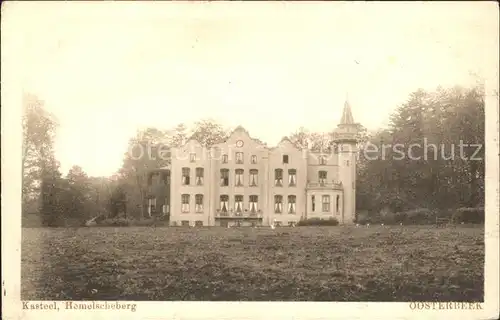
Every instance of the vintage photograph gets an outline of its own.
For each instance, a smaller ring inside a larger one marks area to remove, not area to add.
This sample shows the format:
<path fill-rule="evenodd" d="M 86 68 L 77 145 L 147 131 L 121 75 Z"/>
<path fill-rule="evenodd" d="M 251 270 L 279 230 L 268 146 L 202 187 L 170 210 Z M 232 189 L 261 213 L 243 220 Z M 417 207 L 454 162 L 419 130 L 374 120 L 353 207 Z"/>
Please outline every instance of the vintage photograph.
<path fill-rule="evenodd" d="M 485 301 L 485 238 L 499 236 L 484 231 L 488 215 L 498 215 L 498 197 L 491 212 L 488 194 L 498 194 L 498 167 L 496 182 L 488 177 L 487 152 L 498 154 L 498 139 L 489 151 L 486 130 L 498 130 L 498 111 L 484 102 L 498 94 L 487 81 L 496 53 L 488 51 L 499 21 L 484 15 L 492 7 L 471 3 L 374 4 L 347 2 L 310 4 L 281 2 L 259 3 L 193 2 L 177 3 L 50 2 L 21 4 L 24 24 L 17 26 L 22 67 L 18 74 L 22 97 L 22 164 L 20 296 L 23 310 L 54 307 L 69 310 L 126 310 L 134 312 L 140 302 L 188 301 L 407 302 L 410 309 L 482 309 Z"/>

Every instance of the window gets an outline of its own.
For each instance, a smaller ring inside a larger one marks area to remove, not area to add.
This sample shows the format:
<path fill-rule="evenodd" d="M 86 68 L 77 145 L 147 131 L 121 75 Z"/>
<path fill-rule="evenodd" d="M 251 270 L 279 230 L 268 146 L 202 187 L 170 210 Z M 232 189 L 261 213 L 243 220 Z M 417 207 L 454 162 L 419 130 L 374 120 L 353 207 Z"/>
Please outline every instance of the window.
<path fill-rule="evenodd" d="M 339 205 L 340 197 L 338 194 L 336 197 L 336 212 L 339 213 Z"/>
<path fill-rule="evenodd" d="M 220 211 L 224 213 L 226 213 L 228 212 L 229 204 L 229 196 L 227 195 L 221 195 L 220 198 Z"/>
<path fill-rule="evenodd" d="M 257 162 L 257 156 L 256 155 L 252 155 L 251 158 L 251 164 L 256 164 Z"/>
<path fill-rule="evenodd" d="M 159 175 L 157 174 L 152 174 L 151 176 L 151 180 L 150 185 L 158 185 L 159 183 Z"/>
<path fill-rule="evenodd" d="M 186 213 L 190 211 L 189 205 L 190 203 L 190 195 L 188 194 L 185 194 L 181 195 L 181 211 L 184 213 Z"/>
<path fill-rule="evenodd" d="M 170 184 L 170 175 L 167 173 L 163 173 L 163 176 L 162 174 L 164 184 L 166 185 Z"/>
<path fill-rule="evenodd" d="M 158 150 L 158 154 L 160 159 L 165 160 L 173 158 L 170 150 L 164 150 L 164 149 L 160 147 Z"/>
<path fill-rule="evenodd" d="M 243 210 L 243 196 L 241 195 L 235 195 L 235 205 L 234 209 L 236 213 L 241 213 Z"/>
<path fill-rule="evenodd" d="M 326 157 L 324 156 L 320 156 L 319 159 L 319 164 L 322 165 L 326 165 Z"/>
<path fill-rule="evenodd" d="M 322 211 L 325 212 L 329 212 L 330 210 L 330 196 L 328 195 L 323 195 L 322 198 Z"/>
<path fill-rule="evenodd" d="M 258 209 L 258 196 L 256 195 L 250 195 L 249 198 L 249 211 L 252 213 L 256 213 Z"/>
<path fill-rule="evenodd" d="M 289 157 L 288 155 L 284 155 L 283 154 L 282 159 L 283 164 L 288 164 L 289 162 Z"/>
<path fill-rule="evenodd" d="M 222 155 L 222 163 L 228 163 L 228 156 L 229 155 L 226 154 Z"/>
<path fill-rule="evenodd" d="M 315 212 L 315 196 L 313 195 L 311 196 L 312 212 Z"/>
<path fill-rule="evenodd" d="M 242 169 L 236 169 L 235 172 L 235 186 L 243 186 L 243 178 L 244 170 Z"/>
<path fill-rule="evenodd" d="M 222 227 L 226 227 L 227 229 L 228 225 L 228 221 L 224 220 L 223 220 L 221 221 L 220 222 L 220 226 Z"/>
<path fill-rule="evenodd" d="M 202 227 L 203 225 L 203 221 L 195 221 L 195 226 L 198 227 Z"/>
<path fill-rule="evenodd" d="M 148 201 L 148 214 L 151 215 L 151 214 L 156 212 L 156 198 L 149 198 Z"/>
<path fill-rule="evenodd" d="M 289 221 L 288 224 L 289 227 L 295 227 L 296 226 L 296 222 L 294 221 Z"/>
<path fill-rule="evenodd" d="M 320 184 L 320 185 L 324 185 L 326 183 L 327 179 L 327 171 L 319 171 L 318 174 L 318 180 Z"/>
<path fill-rule="evenodd" d="M 276 227 L 281 227 L 282 226 L 282 222 L 280 221 L 275 221 L 274 224 Z"/>
<path fill-rule="evenodd" d="M 258 170 L 256 169 L 252 169 L 248 172 L 250 172 L 249 181 L 249 185 L 252 186 L 257 186 L 258 180 Z"/>
<path fill-rule="evenodd" d="M 295 214 L 296 212 L 296 196 L 294 195 L 289 195 L 288 198 L 288 213 L 291 214 Z"/>
<path fill-rule="evenodd" d="M 182 184 L 185 185 L 189 185 L 190 183 L 190 168 L 182 168 Z"/>
<path fill-rule="evenodd" d="M 283 180 L 283 170 L 281 169 L 275 169 L 275 186 L 282 186 Z"/>
<path fill-rule="evenodd" d="M 190 221 L 185 220 L 181 221 L 181 226 L 189 226 L 189 222 Z"/>
<path fill-rule="evenodd" d="M 243 153 L 241 152 L 236 152 L 236 157 L 235 162 L 238 164 L 243 164 Z"/>
<path fill-rule="evenodd" d="M 201 194 L 196 194 L 195 197 L 195 212 L 198 213 L 202 213 L 203 211 L 203 195 Z"/>
<path fill-rule="evenodd" d="M 274 199 L 275 201 L 275 206 L 274 204 L 275 209 L 275 213 L 282 213 L 283 199 L 284 198 L 280 195 L 275 195 Z"/>
<path fill-rule="evenodd" d="M 203 185 L 204 175 L 204 168 L 196 168 L 196 185 Z"/>
<path fill-rule="evenodd" d="M 289 169 L 288 172 L 288 178 L 289 186 L 296 186 L 296 169 Z"/>
<path fill-rule="evenodd" d="M 162 211 L 163 215 L 166 215 L 170 213 L 169 201 L 168 197 L 165 197 L 164 202 L 164 206 L 163 204 Z"/>
<path fill-rule="evenodd" d="M 195 162 L 196 160 L 196 154 L 195 153 L 191 153 L 190 156 L 190 162 Z"/>
<path fill-rule="evenodd" d="M 220 170 L 221 176 L 221 186 L 228 186 L 229 184 L 229 169 L 222 169 Z"/>

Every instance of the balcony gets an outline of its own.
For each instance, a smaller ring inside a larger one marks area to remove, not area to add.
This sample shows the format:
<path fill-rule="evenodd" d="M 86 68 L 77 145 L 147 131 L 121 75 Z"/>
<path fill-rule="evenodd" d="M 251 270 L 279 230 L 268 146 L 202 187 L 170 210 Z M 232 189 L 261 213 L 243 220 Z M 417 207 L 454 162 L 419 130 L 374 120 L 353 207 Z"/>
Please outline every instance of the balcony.
<path fill-rule="evenodd" d="M 335 181 L 317 182 L 313 182 L 309 181 L 308 180 L 306 189 L 310 189 L 315 190 L 313 189 L 323 190 L 327 189 L 332 190 L 341 190 L 343 189 L 342 184 L 341 182 Z"/>
<path fill-rule="evenodd" d="M 357 134 L 355 130 L 351 131 L 337 131 L 334 135 L 334 140 L 339 141 L 355 141 L 357 137 L 356 138 Z"/>
<path fill-rule="evenodd" d="M 215 218 L 226 219 L 262 219 L 263 215 L 261 209 L 256 212 L 251 212 L 247 211 L 241 212 L 235 212 L 231 210 L 227 212 L 223 212 L 219 210 L 217 210 L 215 216 Z"/>

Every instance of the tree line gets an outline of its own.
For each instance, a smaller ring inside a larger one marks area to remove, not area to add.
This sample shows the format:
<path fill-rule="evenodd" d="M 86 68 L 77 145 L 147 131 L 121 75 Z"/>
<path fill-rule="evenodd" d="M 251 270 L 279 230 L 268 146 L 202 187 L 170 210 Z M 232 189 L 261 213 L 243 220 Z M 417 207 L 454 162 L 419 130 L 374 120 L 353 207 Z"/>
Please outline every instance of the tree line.
<path fill-rule="evenodd" d="M 484 206 L 484 180 L 485 176 L 484 145 L 485 116 L 484 111 L 484 90 L 480 85 L 470 88 L 457 87 L 430 91 L 418 90 L 410 94 L 407 101 L 399 106 L 390 117 L 390 125 L 372 133 L 359 125 L 359 153 L 356 190 L 357 211 L 369 216 L 379 215 L 383 211 L 397 212 L 421 208 L 442 209 Z M 208 147 L 228 137 L 230 130 L 215 121 L 207 119 L 196 122 L 188 128 L 184 123 L 169 129 L 149 128 L 139 130 L 128 142 L 129 150 L 125 150 L 121 168 L 111 177 L 89 177 L 81 167 L 75 166 L 63 177 L 53 148 L 58 126 L 57 119 L 44 108 L 44 103 L 35 96 L 27 94 L 24 98 L 22 176 L 22 204 L 23 216 L 35 213 L 40 217 L 42 225 L 53 226 L 68 224 L 68 220 L 78 224 L 98 215 L 113 216 L 123 211 L 130 217 L 140 218 L 146 216 L 146 202 L 149 170 L 159 168 L 169 164 L 169 158 L 157 154 L 181 145 L 191 137 Z M 333 124 L 331 132 L 314 132 L 302 127 L 289 135 L 289 139 L 301 147 L 316 151 L 333 152 Z M 162 149 L 152 148 L 153 156 L 136 158 L 128 151 L 137 146 L 156 146 L 162 144 Z M 398 144 L 407 147 L 413 144 L 412 156 L 397 157 L 396 151 L 390 147 Z M 460 156 L 458 148 L 461 142 L 467 144 Z M 377 147 L 378 151 L 368 153 L 368 145 Z M 454 157 L 450 156 L 451 148 L 456 148 Z M 381 152 L 383 147 L 385 152 L 383 158 Z"/>
<path fill-rule="evenodd" d="M 383 211 L 396 212 L 426 208 L 433 210 L 455 209 L 463 207 L 471 208 L 484 207 L 485 185 L 485 147 L 484 143 L 485 131 L 485 116 L 484 91 L 481 85 L 473 88 L 439 88 L 433 92 L 419 90 L 411 94 L 406 102 L 401 105 L 392 115 L 389 126 L 367 136 L 367 142 L 379 147 L 401 145 L 405 157 L 399 156 L 393 148 L 387 148 L 385 157 L 360 157 L 357 184 L 357 207 L 371 215 L 376 215 Z"/>

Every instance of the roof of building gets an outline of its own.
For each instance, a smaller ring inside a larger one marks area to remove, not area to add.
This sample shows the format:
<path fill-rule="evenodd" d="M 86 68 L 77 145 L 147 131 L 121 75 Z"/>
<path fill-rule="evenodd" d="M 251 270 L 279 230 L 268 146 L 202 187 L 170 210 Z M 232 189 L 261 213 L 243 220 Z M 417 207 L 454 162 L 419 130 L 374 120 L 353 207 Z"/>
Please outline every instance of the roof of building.
<path fill-rule="evenodd" d="M 347 125 L 355 124 L 351 109 L 351 108 L 349 103 L 347 99 L 344 104 L 343 112 L 342 115 L 340 123 L 342 125 L 349 124 Z"/>
<path fill-rule="evenodd" d="M 302 149 L 297 143 L 293 141 L 288 137 L 284 136 L 276 146 L 269 146 L 264 142 L 259 139 L 250 136 L 249 132 L 242 126 L 238 125 L 223 139 L 214 143 L 213 146 L 217 146 L 226 142 L 237 132 L 242 132 L 246 134 L 249 138 L 258 144 L 262 147 L 270 150 L 277 149 L 282 142 L 287 141 L 299 150 Z M 339 126 L 348 125 L 358 125 L 354 121 L 351 108 L 347 98 L 346 98 Z M 200 142 L 192 135 L 181 147 L 187 144 L 191 141 L 195 141 Z"/>

